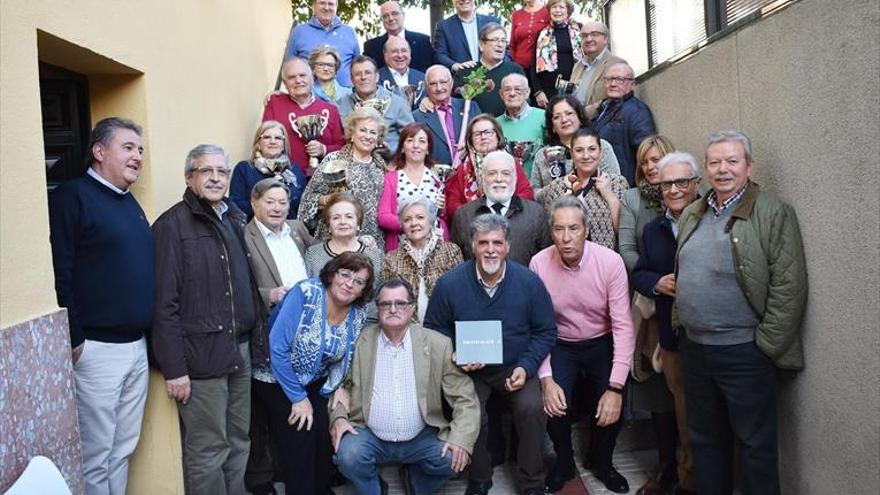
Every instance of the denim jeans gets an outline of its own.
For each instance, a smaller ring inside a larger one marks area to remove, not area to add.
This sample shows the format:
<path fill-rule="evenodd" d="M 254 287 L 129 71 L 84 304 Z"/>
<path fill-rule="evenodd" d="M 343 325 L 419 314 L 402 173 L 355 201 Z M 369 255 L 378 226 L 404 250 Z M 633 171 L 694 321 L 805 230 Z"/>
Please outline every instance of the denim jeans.
<path fill-rule="evenodd" d="M 453 474 L 451 466 L 452 453 L 448 451 L 445 457 L 440 457 L 444 442 L 437 438 L 437 430 L 427 426 L 413 439 L 403 442 L 394 442 L 384 441 L 375 436 L 368 428 L 357 427 L 357 435 L 348 433 L 343 436 L 334 459 L 340 470 L 353 484 L 360 495 L 380 495 L 381 491 L 379 482 L 377 466 L 389 464 L 402 464 L 408 469 L 410 481 L 416 495 L 435 493 Z"/>

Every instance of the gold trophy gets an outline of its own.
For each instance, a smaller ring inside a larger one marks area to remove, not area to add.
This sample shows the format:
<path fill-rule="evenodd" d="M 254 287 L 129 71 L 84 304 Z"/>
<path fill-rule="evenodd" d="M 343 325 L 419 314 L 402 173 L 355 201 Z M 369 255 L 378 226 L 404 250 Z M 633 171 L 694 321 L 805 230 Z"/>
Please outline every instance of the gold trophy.
<path fill-rule="evenodd" d="M 391 95 L 389 94 L 384 97 L 375 97 L 367 99 L 357 103 L 357 107 L 369 107 L 377 110 L 383 117 L 385 113 L 390 105 L 391 99 Z"/>
<path fill-rule="evenodd" d="M 290 123 L 292 128 L 306 144 L 321 137 L 329 122 L 329 110 L 325 109 L 319 114 L 296 117 L 292 112 L 289 116 Z M 309 167 L 316 168 L 318 164 L 318 157 L 309 157 Z"/>
<path fill-rule="evenodd" d="M 348 161 L 338 159 L 329 161 L 323 168 L 323 174 L 327 182 L 329 190 L 327 194 L 331 194 L 343 191 L 347 189 L 346 171 L 348 166 Z"/>
<path fill-rule="evenodd" d="M 557 95 L 563 95 L 572 94 L 576 91 L 578 84 L 576 83 L 562 78 L 561 74 L 557 76 L 555 84 L 555 88 L 557 92 Z"/>

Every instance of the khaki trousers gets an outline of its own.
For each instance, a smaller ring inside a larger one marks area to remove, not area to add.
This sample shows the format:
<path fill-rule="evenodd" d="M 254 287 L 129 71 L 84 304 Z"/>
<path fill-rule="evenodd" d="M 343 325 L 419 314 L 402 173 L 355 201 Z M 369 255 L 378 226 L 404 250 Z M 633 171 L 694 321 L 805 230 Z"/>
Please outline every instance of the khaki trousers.
<path fill-rule="evenodd" d="M 674 398 L 675 413 L 680 445 L 679 459 L 677 464 L 679 483 L 681 487 L 687 490 L 695 491 L 696 487 L 693 470 L 693 460 L 689 435 L 687 427 L 686 401 L 684 387 L 684 377 L 682 361 L 678 352 L 667 351 L 661 347 L 661 358 L 663 365 L 663 373 L 665 377 L 667 386 Z"/>

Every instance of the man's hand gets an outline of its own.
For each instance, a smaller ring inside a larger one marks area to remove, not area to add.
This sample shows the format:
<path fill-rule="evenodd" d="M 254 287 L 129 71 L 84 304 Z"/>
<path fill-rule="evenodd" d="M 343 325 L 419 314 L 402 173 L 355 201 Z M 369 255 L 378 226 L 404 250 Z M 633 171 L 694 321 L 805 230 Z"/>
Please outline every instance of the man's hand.
<path fill-rule="evenodd" d="M 348 390 L 340 386 L 336 390 L 333 395 L 331 399 L 330 406 L 330 411 L 335 410 L 337 406 L 342 405 L 345 409 L 346 412 L 350 412 L 350 394 Z"/>
<path fill-rule="evenodd" d="M 620 416 L 622 401 L 622 394 L 611 391 L 605 391 L 598 402 L 597 411 L 595 417 L 597 420 L 597 426 L 604 427 L 609 426 L 617 422 Z M 616 387 L 621 387 L 623 385 L 611 384 Z"/>
<path fill-rule="evenodd" d="M 272 97 L 277 95 L 288 94 L 280 90 L 273 90 L 275 91 L 271 91 L 265 96 L 264 106 L 267 105 Z"/>
<path fill-rule="evenodd" d="M 468 69 L 476 66 L 478 62 L 472 60 L 459 63 L 454 63 L 451 68 L 451 72 L 456 72 L 463 69 Z"/>
<path fill-rule="evenodd" d="M 485 367 L 485 364 L 481 363 L 466 363 L 468 364 L 458 365 L 463 371 L 467 373 L 481 369 Z M 452 360 L 453 364 L 457 364 L 456 353 L 452 353 Z"/>
<path fill-rule="evenodd" d="M 675 297 L 676 284 L 675 283 L 675 276 L 674 272 L 669 274 L 665 275 L 659 279 L 654 288 L 657 293 L 663 294 L 671 297 Z"/>
<path fill-rule="evenodd" d="M 549 104 L 549 100 L 546 95 L 543 91 L 536 93 L 535 98 L 535 100 L 538 106 L 546 109 L 548 104 Z"/>
<path fill-rule="evenodd" d="M 291 413 L 288 419 L 288 423 L 291 425 L 296 425 L 299 432 L 304 428 L 310 432 L 313 421 L 313 408 L 308 398 L 291 405 Z"/>
<path fill-rule="evenodd" d="M 289 287 L 284 286 L 280 286 L 270 290 L 269 297 L 270 303 L 275 304 L 281 301 L 289 290 Z"/>
<path fill-rule="evenodd" d="M 191 395 L 191 382 L 187 374 L 178 378 L 166 380 L 166 388 L 168 397 L 179 402 L 181 402 L 185 405 L 188 401 Z"/>
<path fill-rule="evenodd" d="M 466 468 L 470 461 L 470 457 L 467 451 L 463 447 L 447 441 L 444 444 L 441 450 L 441 457 L 445 457 L 448 451 L 452 453 L 452 458 L 451 467 L 453 472 L 460 473 Z"/>
<path fill-rule="evenodd" d="M 72 349 L 71 353 L 72 363 L 75 365 L 79 360 L 81 356 L 84 349 L 85 341 Z"/>
<path fill-rule="evenodd" d="M 561 387 L 553 380 L 552 375 L 541 379 L 543 394 L 544 412 L 551 417 L 560 417 L 566 414 L 567 405 L 564 393 Z"/>
<path fill-rule="evenodd" d="M 319 158 L 326 154 L 326 146 L 320 142 L 316 140 L 312 140 L 307 143 L 306 148 L 306 152 L 310 157 L 314 157 Z"/>
<path fill-rule="evenodd" d="M 344 434 L 349 433 L 356 435 L 358 435 L 358 433 L 351 423 L 346 418 L 338 418 L 333 423 L 330 429 L 331 441 L 335 452 L 338 452 L 339 445 Z"/>
<path fill-rule="evenodd" d="M 433 102 L 428 98 L 423 98 L 419 104 L 419 110 L 426 113 L 433 113 L 435 110 L 435 106 Z"/>
<path fill-rule="evenodd" d="M 523 367 L 516 367 L 511 374 L 505 381 L 505 388 L 508 392 L 512 392 L 520 390 L 525 384 L 527 378 L 527 374 Z"/>

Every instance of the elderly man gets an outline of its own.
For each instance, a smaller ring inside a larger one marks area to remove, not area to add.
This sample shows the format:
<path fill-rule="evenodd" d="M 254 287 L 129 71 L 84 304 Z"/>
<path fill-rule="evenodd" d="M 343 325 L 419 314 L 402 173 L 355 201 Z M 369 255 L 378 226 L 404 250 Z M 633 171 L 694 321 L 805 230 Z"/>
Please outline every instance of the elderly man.
<path fill-rule="evenodd" d="M 474 257 L 470 235 L 470 226 L 474 218 L 483 214 L 492 213 L 505 217 L 509 223 L 510 250 L 509 258 L 523 265 L 528 265 L 532 257 L 551 243 L 546 211 L 536 202 L 523 198 L 515 194 L 517 182 L 524 177 L 518 177 L 516 164 L 513 156 L 503 151 L 490 152 L 484 159 L 481 176 L 481 186 L 485 196 L 460 207 L 455 213 L 450 231 L 452 241 L 459 245 L 466 260 Z"/>
<path fill-rule="evenodd" d="M 479 33 L 487 23 L 502 23 L 497 17 L 476 13 L 475 0 L 453 0 L 455 13 L 437 24 L 434 33 L 435 60 L 449 69 L 453 72 L 474 67 L 478 64 L 480 58 Z"/>
<path fill-rule="evenodd" d="M 414 121 L 411 108 L 401 96 L 386 89 L 378 87 L 379 77 L 376 62 L 368 56 L 358 56 L 351 65 L 351 72 L 353 88 L 352 93 L 337 100 L 340 115 L 343 120 L 357 107 L 361 106 L 366 100 L 375 100 L 381 103 L 382 107 L 379 111 L 384 117 L 386 126 L 385 143 L 386 148 L 391 153 L 396 152 L 401 129 Z"/>
<path fill-rule="evenodd" d="M 588 241 L 587 215 L 580 201 L 572 196 L 562 196 L 551 205 L 551 228 L 554 245 L 533 256 L 530 267 L 544 283 L 551 297 L 558 330 L 558 339 L 551 353 L 544 361 L 538 373 L 542 385 L 545 410 L 549 417 L 548 430 L 557 454 L 556 465 L 547 482 L 548 491 L 555 492 L 576 475 L 571 436 L 571 418 L 567 412 L 574 399 L 574 386 L 578 376 L 584 376 L 587 389 L 576 395 L 587 395 L 589 401 L 588 412 L 596 421 L 590 448 L 591 466 L 597 478 L 610 490 L 616 493 L 629 492 L 628 482 L 612 465 L 612 456 L 621 423 L 620 418 L 624 390 L 634 346 L 634 334 L 630 311 L 627 273 L 622 258 L 612 250 Z"/>
<path fill-rule="evenodd" d="M 739 443 L 745 493 L 780 494 L 778 471 L 776 384 L 777 369 L 799 371 L 804 365 L 800 334 L 800 326 L 807 295 L 806 266 L 797 218 L 792 207 L 762 190 L 749 179 L 754 168 L 749 138 L 737 131 L 722 131 L 709 136 L 704 168 L 711 189 L 704 199 L 686 208 L 679 221 L 675 290 L 678 321 L 686 331 L 679 348 L 684 366 L 688 426 L 693 452 L 697 491 L 706 495 L 731 493 L 733 487 L 732 460 L 734 443 Z"/>
<path fill-rule="evenodd" d="M 280 122 L 285 126 L 289 140 L 291 160 L 301 167 L 307 176 L 311 176 L 315 169 L 309 165 L 311 158 L 318 160 L 330 152 L 340 149 L 345 141 L 340 117 L 336 106 L 314 97 L 312 89 L 314 79 L 310 66 L 305 59 L 295 57 L 283 62 L 280 75 L 288 94 L 272 94 L 265 104 L 262 120 L 274 120 Z M 327 126 L 317 139 L 306 141 L 297 130 L 295 122 L 297 118 L 310 115 L 327 116 Z"/>
<path fill-rule="evenodd" d="M 612 146 L 620 168 L 620 172 L 627 180 L 630 186 L 635 186 L 635 157 L 639 146 L 645 138 L 656 133 L 656 129 L 650 108 L 634 95 L 634 71 L 626 62 L 610 65 L 604 74 L 604 84 L 606 95 L 600 106 L 599 113 L 592 123 L 601 138 L 609 142 Z"/>
<path fill-rule="evenodd" d="M 141 128 L 130 120 L 114 117 L 100 120 L 91 132 L 88 149 L 90 166 L 85 176 L 67 182 L 49 194 L 50 235 L 58 306 L 67 308 L 76 392 L 84 477 L 86 494 L 122 494 L 126 491 L 129 459 L 138 444 L 147 392 L 148 370 L 145 334 L 151 324 L 153 309 L 154 247 L 152 233 L 143 211 L 129 189 L 142 172 L 143 141 Z"/>
<path fill-rule="evenodd" d="M 522 74 L 513 73 L 504 77 L 500 83 L 500 94 L 505 110 L 497 119 L 503 131 L 505 140 L 509 143 L 508 148 L 521 161 L 526 177 L 530 177 L 535 152 L 543 146 L 543 142 L 545 130 L 545 113 L 543 109 L 530 106 L 528 102 L 530 91 L 528 78 Z"/>
<path fill-rule="evenodd" d="M 589 118 L 594 118 L 600 103 L 606 98 L 604 82 L 602 76 L 606 69 L 612 65 L 625 62 L 622 58 L 612 55 L 607 47 L 609 39 L 609 30 L 604 23 L 597 21 L 588 21 L 583 24 L 580 29 L 583 58 L 576 62 L 572 70 L 571 81 L 578 84 L 574 94 L 584 105 Z"/>
<path fill-rule="evenodd" d="M 386 45 L 388 41 L 395 38 L 405 42 L 410 49 L 412 60 L 412 68 L 422 73 L 434 62 L 434 50 L 429 36 L 424 34 L 405 29 L 405 14 L 398 1 L 390 0 L 381 4 L 380 9 L 381 20 L 386 33 L 368 40 L 364 44 L 364 54 L 377 61 L 380 70 L 386 65 L 390 66 L 386 56 L 383 61 L 383 52 L 387 51 Z"/>
<path fill-rule="evenodd" d="M 426 124 L 432 132 L 434 141 L 432 157 L 436 163 L 451 164 L 458 151 L 458 140 L 462 126 L 466 126 L 468 122 L 463 122 L 464 100 L 452 97 L 453 81 L 452 75 L 448 68 L 441 65 L 434 65 L 427 70 L 426 75 L 427 97 L 423 100 L 420 109 L 413 113 L 415 121 Z M 475 116 L 481 113 L 479 105 L 472 102 L 469 116 Z"/>
<path fill-rule="evenodd" d="M 679 460 L 667 466 L 639 490 L 638 495 L 662 495 L 673 489 L 676 495 L 690 495 L 696 493 L 690 444 L 686 421 L 686 410 L 682 364 L 678 350 L 679 335 L 671 327 L 671 310 L 675 296 L 675 282 L 674 267 L 678 221 L 683 210 L 698 198 L 700 172 L 694 157 L 687 153 L 673 152 L 663 157 L 657 166 L 660 178 L 660 187 L 666 212 L 648 223 L 644 228 L 641 241 L 639 257 L 632 274 L 632 285 L 642 296 L 654 300 L 655 308 L 654 319 L 658 333 L 663 372 L 666 383 L 675 400 L 675 414 L 681 448 Z M 672 486 L 677 476 L 678 487 Z"/>
<path fill-rule="evenodd" d="M 313 7 L 313 15 L 308 22 L 299 24 L 292 28 L 284 58 L 299 57 L 306 60 L 315 47 L 322 45 L 331 45 L 337 49 L 341 60 L 336 79 L 342 85 L 347 87 L 351 84 L 350 69 L 351 61 L 360 54 L 360 46 L 354 30 L 351 26 L 344 24 L 336 14 L 338 5 L 337 0 L 314 0 Z"/>
<path fill-rule="evenodd" d="M 152 345 L 157 364 L 165 379 L 169 397 L 176 400 L 183 428 L 183 455 L 188 494 L 239 494 L 245 492 L 244 477 L 249 447 L 251 357 L 256 362 L 267 362 L 265 326 L 260 315 L 260 303 L 250 268 L 243 238 L 246 221 L 245 214 L 224 197 L 231 172 L 224 149 L 214 145 L 198 145 L 188 153 L 184 170 L 187 186 L 182 200 L 163 213 L 153 226 L 156 243 L 156 306 L 152 331 Z"/>
<path fill-rule="evenodd" d="M 466 495 L 486 495 L 492 485 L 492 463 L 486 446 L 487 430 L 486 402 L 493 391 L 501 394 L 512 410 L 513 422 L 519 438 L 517 457 L 517 482 L 525 495 L 544 494 L 543 442 L 546 419 L 541 403 L 541 393 L 536 375 L 539 365 L 549 353 L 556 338 L 556 326 L 548 293 L 539 278 L 519 263 L 507 260 L 511 240 L 509 223 L 502 215 L 484 214 L 475 218 L 471 224 L 471 232 L 473 259 L 465 262 L 441 277 L 436 284 L 425 316 L 425 326 L 454 338 L 456 322 L 495 321 L 500 323 L 502 329 L 503 359 L 501 364 L 469 363 L 462 368 L 471 375 L 481 406 L 481 428 L 475 446 Z"/>
<path fill-rule="evenodd" d="M 453 347 L 450 339 L 413 321 L 415 298 L 412 287 L 400 278 L 391 278 L 380 285 L 376 298 L 379 324 L 366 327 L 358 339 L 349 376 L 342 388 L 350 394 L 350 408 L 339 404 L 331 413 L 331 437 L 340 471 L 352 481 L 358 493 L 365 495 L 384 494 L 388 492 L 387 484 L 378 476 L 377 465 L 393 463 L 403 464 L 401 472 L 411 494 L 434 494 L 448 479 L 466 467 L 479 431 L 480 411 L 472 380 L 453 363 Z M 451 420 L 445 418 L 442 404 L 445 399 L 452 409 Z"/>
<path fill-rule="evenodd" d="M 390 37 L 384 46 L 383 51 L 385 66 L 379 68 L 380 86 L 393 90 L 405 98 L 401 88 L 412 86 L 421 93 L 413 95 L 412 110 L 416 109 L 424 93 L 424 82 L 425 76 L 424 72 L 410 67 L 411 57 L 411 49 L 404 39 L 397 37 Z"/>
<path fill-rule="evenodd" d="M 510 74 L 525 74 L 521 66 L 505 58 L 508 39 L 506 31 L 502 25 L 498 23 L 491 22 L 484 25 L 479 32 L 479 64 L 473 67 L 459 70 L 455 72 L 455 87 L 459 87 L 465 84 L 465 78 L 480 67 L 484 68 L 487 78 L 493 81 L 491 89 L 480 94 L 473 100 L 479 104 L 482 111 L 495 116 L 500 115 L 505 112 L 505 106 L 500 96 L 501 79 Z"/>

